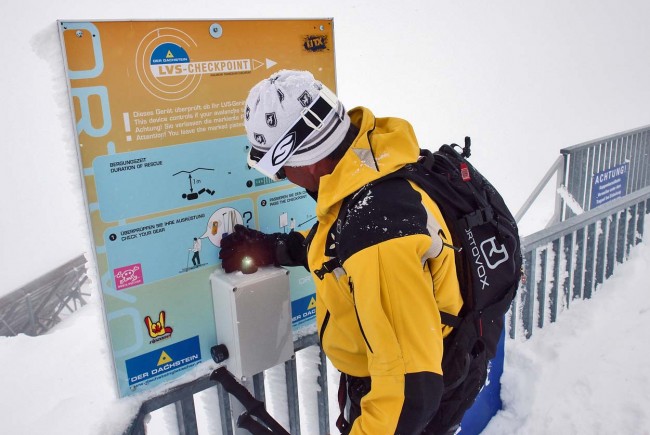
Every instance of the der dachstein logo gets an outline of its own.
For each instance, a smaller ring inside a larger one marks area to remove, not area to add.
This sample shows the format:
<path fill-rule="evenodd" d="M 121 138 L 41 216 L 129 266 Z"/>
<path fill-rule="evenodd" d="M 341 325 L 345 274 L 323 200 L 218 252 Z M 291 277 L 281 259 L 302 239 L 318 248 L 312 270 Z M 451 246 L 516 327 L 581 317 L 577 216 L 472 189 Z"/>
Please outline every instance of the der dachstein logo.
<path fill-rule="evenodd" d="M 504 244 L 498 246 L 495 236 L 483 241 L 478 246 L 473 233 L 471 229 L 466 229 L 466 235 L 469 241 L 471 248 L 471 256 L 476 275 L 480 281 L 483 290 L 490 285 L 488 278 L 488 269 L 493 270 L 509 259 L 509 255 Z"/>

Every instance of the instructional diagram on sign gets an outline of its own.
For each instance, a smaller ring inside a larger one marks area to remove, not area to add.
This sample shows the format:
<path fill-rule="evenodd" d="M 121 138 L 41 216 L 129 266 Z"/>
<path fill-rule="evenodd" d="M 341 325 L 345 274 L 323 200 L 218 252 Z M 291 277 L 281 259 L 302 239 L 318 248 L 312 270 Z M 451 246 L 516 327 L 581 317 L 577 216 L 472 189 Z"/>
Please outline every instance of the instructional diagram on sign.
<path fill-rule="evenodd" d="M 248 145 L 245 136 L 209 140 L 97 157 L 93 162 L 93 173 L 96 179 L 98 200 L 101 205 L 99 209 L 102 220 L 108 222 L 212 202 L 220 198 L 244 195 L 254 192 L 254 179 L 261 177 L 249 169 L 246 163 L 246 156 Z"/>
<path fill-rule="evenodd" d="M 105 245 L 109 264 L 115 277 L 115 289 L 120 290 L 139 284 L 150 283 L 188 272 L 198 267 L 217 264 L 219 247 L 222 237 L 228 234 L 236 224 L 243 224 L 242 209 L 244 214 L 252 215 L 253 206 L 250 200 L 246 199 L 222 206 L 207 207 L 165 217 L 111 228 L 107 230 Z M 118 274 L 126 267 L 132 267 L 138 265 L 139 280 L 128 285 L 122 284 Z"/>
<path fill-rule="evenodd" d="M 248 167 L 246 158 L 250 146 L 244 132 L 245 101 L 251 86 L 281 69 L 309 70 L 330 88 L 336 90 L 332 22 L 328 19 L 306 20 L 259 20 L 58 22 L 59 27 L 85 195 L 117 385 L 120 396 L 126 396 L 176 378 L 195 365 L 208 360 L 217 339 L 209 276 L 220 265 L 219 254 L 221 242 L 238 224 L 268 232 L 307 231 L 315 223 L 314 202 L 306 193 L 287 181 L 275 182 Z M 313 304 L 314 283 L 304 268 L 291 268 L 290 281 L 295 330 L 314 321 Z"/>

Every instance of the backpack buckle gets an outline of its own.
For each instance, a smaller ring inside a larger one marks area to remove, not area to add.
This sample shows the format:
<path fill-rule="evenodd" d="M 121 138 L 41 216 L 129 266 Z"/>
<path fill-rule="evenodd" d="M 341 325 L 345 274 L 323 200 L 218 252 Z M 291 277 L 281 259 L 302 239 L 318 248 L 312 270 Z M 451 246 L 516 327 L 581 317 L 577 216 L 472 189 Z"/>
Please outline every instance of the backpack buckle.
<path fill-rule="evenodd" d="M 495 215 L 492 207 L 488 206 L 466 215 L 461 219 L 465 225 L 466 228 L 472 228 L 484 224 L 493 220 Z"/>
<path fill-rule="evenodd" d="M 341 267 L 341 264 L 338 258 L 333 258 L 328 261 L 322 264 L 322 266 L 320 269 L 314 270 L 314 274 L 322 281 L 327 273 L 333 272 L 337 267 Z"/>

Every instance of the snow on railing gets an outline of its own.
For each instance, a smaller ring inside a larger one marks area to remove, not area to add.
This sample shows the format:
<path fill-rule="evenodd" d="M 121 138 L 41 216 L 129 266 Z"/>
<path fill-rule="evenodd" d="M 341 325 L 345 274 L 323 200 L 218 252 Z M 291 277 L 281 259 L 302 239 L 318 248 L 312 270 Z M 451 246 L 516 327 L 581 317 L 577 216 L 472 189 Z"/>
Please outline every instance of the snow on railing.
<path fill-rule="evenodd" d="M 523 333 L 530 338 L 535 327 L 543 327 L 546 322 L 554 322 L 560 312 L 569 308 L 572 300 L 590 298 L 596 287 L 613 274 L 616 264 L 626 261 L 632 247 L 642 241 L 646 213 L 650 212 L 650 187 L 646 187 L 631 194 L 568 219 L 522 239 L 522 252 L 524 259 L 525 276 L 510 312 L 510 336 L 514 338 L 516 334 Z"/>
<path fill-rule="evenodd" d="M 85 304 L 84 296 L 90 296 L 81 292 L 83 285 L 87 279 L 86 270 L 86 260 L 84 255 L 80 255 L 20 288 L 0 298 L 0 336 L 14 336 L 21 333 L 33 336 L 45 333 L 60 321 L 62 315 L 72 313 Z"/>
<path fill-rule="evenodd" d="M 557 178 L 555 193 L 555 211 L 549 226 L 581 213 L 608 201 L 607 194 L 623 196 L 650 186 L 650 125 L 593 140 L 559 150 L 561 154 L 555 161 L 515 215 L 515 221 L 520 221 L 553 177 Z"/>

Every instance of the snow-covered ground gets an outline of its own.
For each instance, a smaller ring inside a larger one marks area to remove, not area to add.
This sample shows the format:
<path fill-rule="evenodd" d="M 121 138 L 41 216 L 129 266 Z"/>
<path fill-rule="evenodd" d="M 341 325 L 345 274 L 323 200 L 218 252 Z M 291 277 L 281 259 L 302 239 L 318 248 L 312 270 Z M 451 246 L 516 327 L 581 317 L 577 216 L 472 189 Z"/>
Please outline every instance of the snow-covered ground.
<path fill-rule="evenodd" d="M 524 341 L 508 341 L 502 387 L 503 410 L 493 420 L 483 434 L 488 435 L 517 434 L 568 434 L 650 434 L 650 352 L 645 335 L 646 326 L 650 320 L 650 283 L 647 279 L 650 262 L 650 246 L 647 242 L 634 250 L 628 263 L 619 266 L 614 275 L 598 289 L 592 300 L 573 301 L 570 309 L 562 314 L 557 322 L 535 331 L 531 339 Z"/>
<path fill-rule="evenodd" d="M 401 116 L 411 121 L 423 147 L 430 148 L 471 135 L 474 143 L 472 161 L 482 170 L 516 211 L 565 146 L 650 123 L 650 25 L 650 2 L 643 0 L 562 1 L 472 0 L 454 1 L 330 0 L 326 2 L 265 1 L 227 2 L 217 0 L 59 1 L 28 0 L 0 5 L 0 37 L 6 61 L 0 72 L 2 91 L 0 191 L 3 206 L 0 215 L 0 296 L 90 249 L 56 24 L 57 19 L 307 18 L 334 16 L 339 95 L 348 107 L 367 105 L 379 116 Z M 650 434 L 649 354 L 643 329 L 650 305 L 650 285 L 644 278 L 650 265 L 650 247 L 646 244 L 632 252 L 632 261 L 618 268 L 614 277 L 600 288 L 591 301 L 576 303 L 556 323 L 536 332 L 530 341 L 509 341 L 503 390 L 505 408 L 485 432 L 491 434 Z M 0 434 L 120 434 L 137 405 L 133 399 L 117 401 L 97 290 L 93 285 L 90 304 L 42 337 L 0 338 Z M 548 189 L 543 200 L 522 223 L 524 235 L 539 227 L 552 215 Z M 152 433 L 164 433 L 165 422 L 153 421 Z"/>

